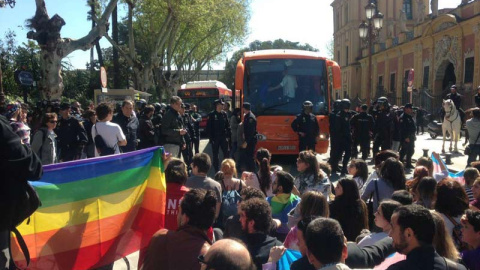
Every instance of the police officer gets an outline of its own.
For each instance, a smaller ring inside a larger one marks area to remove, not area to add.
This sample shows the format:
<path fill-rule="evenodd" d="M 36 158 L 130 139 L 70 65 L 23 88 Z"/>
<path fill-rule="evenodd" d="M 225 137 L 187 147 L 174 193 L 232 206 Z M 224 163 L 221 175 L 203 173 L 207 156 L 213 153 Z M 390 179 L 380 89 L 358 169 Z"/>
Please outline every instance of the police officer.
<path fill-rule="evenodd" d="M 338 141 L 337 138 L 335 131 L 335 123 L 336 115 L 341 109 L 341 100 L 339 99 L 334 101 L 333 105 L 333 109 L 331 113 L 329 115 L 330 138 L 330 157 L 329 161 L 330 165 L 334 168 L 338 168 L 338 159 L 337 161 L 337 165 L 333 167 L 334 160 L 336 160 L 337 150 Z"/>
<path fill-rule="evenodd" d="M 246 170 L 252 172 L 256 171 L 255 168 L 254 153 L 257 141 L 257 121 L 255 116 L 251 110 L 251 104 L 247 102 L 244 102 L 242 108 L 243 106 L 244 117 L 243 121 L 244 137 L 245 141 L 242 146 L 245 150 L 246 157 L 245 164 Z"/>
<path fill-rule="evenodd" d="M 195 137 L 193 123 L 191 117 L 189 113 L 190 105 L 187 103 L 182 103 L 180 113 L 181 116 L 183 121 L 184 127 L 187 131 L 187 132 L 184 136 L 185 144 L 185 148 L 182 149 L 182 155 L 184 160 L 188 167 L 189 166 L 190 166 L 193 156 L 192 145 L 192 139 Z"/>
<path fill-rule="evenodd" d="M 207 126 L 206 128 L 209 139 L 212 146 L 213 158 L 213 164 L 215 171 L 219 171 L 219 148 L 221 148 L 225 158 L 229 157 L 229 153 L 228 144 L 227 138 L 230 138 L 231 132 L 229 123 L 226 112 L 223 111 L 224 102 L 218 98 L 214 103 L 215 110 L 208 114 Z"/>
<path fill-rule="evenodd" d="M 155 103 L 154 106 L 155 109 L 154 114 L 151 121 L 154 127 L 154 133 L 155 131 L 154 139 L 155 145 L 163 145 L 163 141 L 161 132 L 162 118 L 163 120 L 162 105 L 159 103 Z"/>
<path fill-rule="evenodd" d="M 341 106 L 342 110 L 337 113 L 335 121 L 335 133 L 338 139 L 337 151 L 337 155 L 335 155 L 335 159 L 332 166 L 332 171 L 338 171 L 338 163 L 344 153 L 343 162 L 342 161 L 343 166 L 340 174 L 347 174 L 347 168 L 351 155 L 351 148 L 352 142 L 350 120 L 350 108 L 351 104 L 349 99 L 343 99 L 341 102 Z"/>
<path fill-rule="evenodd" d="M 447 94 L 446 99 L 451 99 L 455 105 L 456 108 L 459 112 L 461 118 L 462 124 L 464 123 L 465 113 L 461 107 L 462 96 L 457 92 L 457 87 L 456 85 L 452 85 L 450 88 L 451 93 Z"/>
<path fill-rule="evenodd" d="M 84 146 L 88 143 L 88 138 L 85 130 L 82 124 L 75 118 L 70 115 L 71 106 L 67 103 L 63 103 L 60 105 L 60 109 L 59 113 L 61 117 L 58 122 L 55 132 L 57 136 L 57 140 L 59 161 L 63 162 L 75 160 L 80 159 Z"/>
<path fill-rule="evenodd" d="M 416 137 L 415 138 L 416 128 L 415 123 L 412 116 L 413 112 L 412 104 L 408 103 L 404 107 L 404 113 L 400 117 L 399 123 L 400 123 L 401 144 L 400 157 L 400 161 L 404 162 L 406 168 L 412 169 L 415 167 L 411 163 L 411 158 L 414 152 L 414 144 Z M 404 159 L 406 155 L 406 161 Z"/>
<path fill-rule="evenodd" d="M 379 152 L 380 146 L 382 150 L 392 149 L 392 138 L 394 126 L 394 120 L 395 114 L 390 112 L 390 105 L 386 98 L 379 98 L 377 101 L 377 112 L 374 118 L 375 122 L 375 134 L 373 146 L 373 156 L 375 157 L 376 153 Z"/>
<path fill-rule="evenodd" d="M 193 138 L 192 143 L 193 144 L 192 149 L 195 149 L 195 154 L 199 153 L 200 137 L 201 137 L 200 130 L 200 124 L 202 120 L 202 115 L 199 113 L 196 105 L 192 104 L 191 106 L 192 108 L 191 115 L 194 127 L 194 129 L 196 136 L 197 137 Z"/>
<path fill-rule="evenodd" d="M 363 160 L 366 160 L 370 151 L 370 142 L 371 138 L 374 128 L 375 122 L 372 116 L 367 113 L 368 107 L 365 103 L 361 107 L 361 112 L 353 116 L 350 122 L 353 129 L 353 157 L 357 159 L 358 152 L 357 148 L 359 144 L 360 146 Z"/>
<path fill-rule="evenodd" d="M 294 132 L 298 134 L 299 138 L 299 151 L 308 150 L 315 151 L 315 146 L 318 139 L 320 133 L 320 129 L 316 118 L 314 114 L 312 113 L 313 109 L 313 103 L 309 101 L 305 101 L 302 106 L 302 113 L 297 115 L 295 120 L 292 122 L 291 126 Z"/>

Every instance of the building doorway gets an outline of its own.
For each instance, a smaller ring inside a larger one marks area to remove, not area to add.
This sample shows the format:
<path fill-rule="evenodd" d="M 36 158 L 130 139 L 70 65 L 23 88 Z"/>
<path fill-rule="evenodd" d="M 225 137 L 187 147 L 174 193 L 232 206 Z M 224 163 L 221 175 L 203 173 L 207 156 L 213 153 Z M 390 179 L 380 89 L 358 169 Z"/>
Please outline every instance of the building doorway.
<path fill-rule="evenodd" d="M 448 60 L 444 60 L 437 69 L 435 73 L 435 80 L 433 86 L 433 108 L 436 109 L 440 108 L 442 103 L 443 98 L 450 92 L 450 86 L 456 83 L 455 66 Z"/>

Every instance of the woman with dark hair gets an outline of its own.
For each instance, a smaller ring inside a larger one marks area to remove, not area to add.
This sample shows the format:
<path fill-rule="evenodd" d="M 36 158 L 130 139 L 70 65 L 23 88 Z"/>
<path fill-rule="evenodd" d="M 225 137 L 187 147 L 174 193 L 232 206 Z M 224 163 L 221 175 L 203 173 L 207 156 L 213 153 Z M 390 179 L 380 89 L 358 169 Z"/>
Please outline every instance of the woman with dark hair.
<path fill-rule="evenodd" d="M 445 222 L 448 232 L 454 240 L 456 246 L 459 251 L 463 251 L 461 237 L 454 231 L 458 231 L 457 228 L 461 227 L 461 217 L 469 207 L 468 197 L 462 186 L 456 181 L 450 178 L 446 178 L 438 183 L 436 189 L 437 194 L 434 209 L 441 215 Z"/>
<path fill-rule="evenodd" d="M 322 193 L 326 197 L 324 198 L 329 198 L 331 191 L 331 187 L 330 182 L 327 176 L 324 172 L 319 169 L 319 165 L 316 156 L 314 152 L 310 150 L 306 150 L 299 153 L 297 160 L 297 169 L 300 173 L 294 180 L 295 187 L 293 191 L 294 195 L 300 195 L 308 191 L 317 191 Z"/>
<path fill-rule="evenodd" d="M 379 205 L 379 202 L 385 199 L 390 199 L 394 191 L 399 190 L 405 189 L 405 181 L 406 181 L 403 164 L 397 159 L 390 157 L 384 161 L 380 168 L 380 178 L 372 181 L 368 183 L 361 197 L 365 201 L 371 198 L 373 202 L 373 209 L 377 209 Z"/>
<path fill-rule="evenodd" d="M 418 199 L 416 192 L 418 185 L 420 181 L 423 177 L 429 176 L 429 172 L 427 168 L 423 166 L 416 166 L 414 170 L 413 177 L 412 179 L 406 182 L 406 186 L 407 190 L 408 191 L 412 194 L 414 201 L 417 201 Z"/>
<path fill-rule="evenodd" d="M 57 115 L 54 113 L 46 113 L 42 120 L 42 126 L 37 130 L 33 136 L 32 141 L 31 148 L 37 155 L 41 160 L 43 165 L 53 164 L 57 162 L 57 157 L 56 153 L 57 147 L 56 140 L 56 136 L 53 130 L 54 130 L 57 124 Z"/>
<path fill-rule="evenodd" d="M 187 168 L 186 164 L 182 160 L 175 158 L 171 158 L 165 170 L 165 177 L 168 191 L 166 201 L 169 202 L 173 202 L 173 204 L 169 203 L 166 204 L 165 228 L 171 230 L 176 230 L 178 226 L 177 225 L 177 221 L 178 207 L 180 200 L 183 196 L 189 189 L 184 185 L 188 177 Z"/>
<path fill-rule="evenodd" d="M 358 187 L 355 181 L 347 178 L 340 179 L 335 189 L 335 200 L 330 203 L 329 207 L 330 213 L 330 217 L 338 220 L 348 241 L 355 241 L 357 236 L 360 234 L 363 229 L 368 229 L 368 212 L 366 204 L 360 198 Z"/>
<path fill-rule="evenodd" d="M 417 186 L 417 188 L 414 192 L 416 195 L 417 201 L 416 199 L 415 203 L 423 206 L 429 209 L 433 209 L 434 201 L 435 203 L 436 191 L 437 181 L 432 177 L 423 177 L 420 181 Z"/>
<path fill-rule="evenodd" d="M 259 168 L 258 172 L 242 172 L 242 178 L 245 182 L 246 186 L 251 186 L 261 190 L 267 197 L 274 196 L 272 192 L 272 174 L 273 174 L 270 170 L 270 166 L 271 154 L 267 149 L 263 148 L 259 148 L 256 153 L 255 160 Z"/>
<path fill-rule="evenodd" d="M 391 223 L 391 217 L 393 213 L 398 207 L 402 206 L 402 204 L 396 201 L 390 200 L 385 200 L 380 203 L 380 205 L 374 215 L 375 217 L 374 221 L 376 226 L 382 230 L 381 232 L 375 233 L 370 234 L 364 237 L 357 245 L 361 247 L 372 245 L 376 242 L 379 241 L 388 236 L 392 228 Z"/>
<path fill-rule="evenodd" d="M 298 242 L 297 227 L 298 222 L 305 217 L 314 216 L 329 217 L 329 206 L 326 198 L 320 192 L 314 191 L 307 191 L 301 196 L 301 200 L 294 211 L 296 215 L 298 212 L 298 217 L 292 216 L 292 220 L 289 215 L 289 226 L 291 222 L 295 224 L 290 230 L 286 237 L 284 242 L 284 246 L 289 249 L 299 250 Z"/>
<path fill-rule="evenodd" d="M 363 190 L 366 180 L 367 182 L 368 174 L 368 167 L 366 163 L 363 159 L 352 159 L 348 168 L 348 173 L 352 175 L 352 179 L 356 182 L 359 190 Z"/>

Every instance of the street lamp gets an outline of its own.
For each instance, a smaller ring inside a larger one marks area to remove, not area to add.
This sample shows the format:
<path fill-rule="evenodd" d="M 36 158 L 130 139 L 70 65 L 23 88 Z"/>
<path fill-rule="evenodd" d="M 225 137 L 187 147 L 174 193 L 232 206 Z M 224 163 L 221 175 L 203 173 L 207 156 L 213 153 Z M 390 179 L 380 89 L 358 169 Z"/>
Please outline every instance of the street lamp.
<path fill-rule="evenodd" d="M 368 53 L 369 57 L 368 62 L 368 67 L 367 90 L 367 105 L 371 106 L 370 105 L 371 101 L 372 85 L 372 55 L 373 45 L 375 41 L 379 34 L 380 29 L 383 27 L 383 21 L 384 15 L 378 11 L 376 5 L 371 1 L 365 8 L 365 12 L 367 20 L 362 22 L 359 26 L 359 35 L 361 39 L 367 42 Z"/>

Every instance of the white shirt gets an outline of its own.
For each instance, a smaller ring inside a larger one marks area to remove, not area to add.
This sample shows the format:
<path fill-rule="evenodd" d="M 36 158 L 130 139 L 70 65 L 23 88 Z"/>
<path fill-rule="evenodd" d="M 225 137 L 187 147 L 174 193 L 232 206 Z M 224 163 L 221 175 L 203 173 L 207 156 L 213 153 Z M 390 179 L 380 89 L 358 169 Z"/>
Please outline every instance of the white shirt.
<path fill-rule="evenodd" d="M 298 86 L 297 83 L 295 76 L 290 75 L 286 74 L 283 78 L 281 83 L 280 84 L 283 88 L 283 94 L 285 97 L 294 98 L 295 98 L 295 91 Z"/>
<path fill-rule="evenodd" d="M 115 154 L 120 154 L 120 150 L 117 143 L 121 141 L 127 140 L 120 126 L 117 124 L 108 121 L 106 122 L 97 122 L 92 128 L 92 139 L 97 135 L 97 130 L 99 135 L 101 135 L 105 143 L 109 147 L 115 147 Z M 95 155 L 96 157 L 100 156 L 95 146 Z"/>

